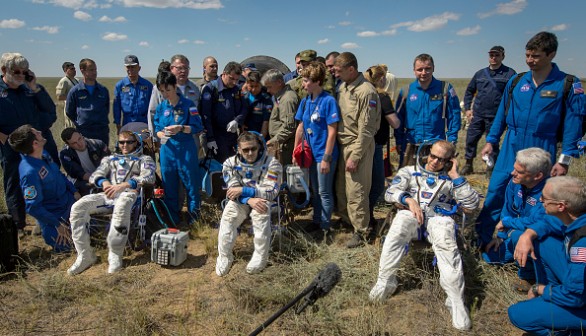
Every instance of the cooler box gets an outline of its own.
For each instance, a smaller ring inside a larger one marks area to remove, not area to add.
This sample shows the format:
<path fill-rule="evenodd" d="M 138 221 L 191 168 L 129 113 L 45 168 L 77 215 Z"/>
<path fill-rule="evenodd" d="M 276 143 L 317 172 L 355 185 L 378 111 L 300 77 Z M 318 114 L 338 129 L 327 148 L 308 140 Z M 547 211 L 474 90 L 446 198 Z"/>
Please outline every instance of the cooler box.
<path fill-rule="evenodd" d="M 166 265 L 177 266 L 183 263 L 187 257 L 187 246 L 189 238 L 188 233 L 180 231 L 176 229 L 168 228 L 156 231 L 151 238 L 151 260 L 156 263 L 162 265 Z"/>

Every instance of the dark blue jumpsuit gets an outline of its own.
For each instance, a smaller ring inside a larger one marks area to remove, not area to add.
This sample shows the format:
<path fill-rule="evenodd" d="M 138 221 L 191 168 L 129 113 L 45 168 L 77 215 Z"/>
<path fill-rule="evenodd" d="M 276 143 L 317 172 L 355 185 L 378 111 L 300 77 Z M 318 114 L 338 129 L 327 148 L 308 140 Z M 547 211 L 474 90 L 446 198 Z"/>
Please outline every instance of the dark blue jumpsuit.
<path fill-rule="evenodd" d="M 110 101 L 108 89 L 96 82 L 93 93 L 90 92 L 81 80 L 77 85 L 72 88 L 68 95 L 66 102 L 67 109 L 66 112 L 67 117 L 73 122 L 75 126 L 84 137 L 91 139 L 99 139 L 109 146 L 109 118 Z"/>

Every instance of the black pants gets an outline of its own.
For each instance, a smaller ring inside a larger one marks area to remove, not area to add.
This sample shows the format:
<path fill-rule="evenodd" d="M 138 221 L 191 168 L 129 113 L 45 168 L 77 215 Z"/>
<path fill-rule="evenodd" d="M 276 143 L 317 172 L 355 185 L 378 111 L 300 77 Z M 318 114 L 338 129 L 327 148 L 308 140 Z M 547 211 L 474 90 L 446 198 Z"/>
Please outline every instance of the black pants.
<path fill-rule="evenodd" d="M 481 116 L 473 115 L 471 122 L 467 131 L 465 154 L 465 159 L 475 159 L 477 151 L 477 146 L 479 141 L 484 134 L 489 132 L 491 127 L 494 120 L 494 116 Z M 498 155 L 499 150 L 498 145 L 493 146 L 493 153 L 492 155 L 495 159 Z"/>

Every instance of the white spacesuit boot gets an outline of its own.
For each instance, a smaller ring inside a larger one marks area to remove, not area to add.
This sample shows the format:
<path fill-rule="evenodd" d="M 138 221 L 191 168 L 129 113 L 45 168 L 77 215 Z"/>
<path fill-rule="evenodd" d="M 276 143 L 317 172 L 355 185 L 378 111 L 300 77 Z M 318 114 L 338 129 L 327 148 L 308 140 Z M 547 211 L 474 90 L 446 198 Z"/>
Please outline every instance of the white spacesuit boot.
<path fill-rule="evenodd" d="M 260 214 L 254 210 L 251 211 L 251 216 L 254 232 L 254 246 L 255 248 L 251 259 L 246 268 L 247 274 L 253 274 L 260 273 L 267 266 L 270 247 L 271 230 L 270 223 L 270 213 L 264 214 Z"/>
<path fill-rule="evenodd" d="M 90 239 L 89 234 L 85 234 L 78 239 L 73 241 L 78 255 L 74 264 L 66 271 L 70 275 L 76 275 L 84 271 L 96 262 L 96 256 L 90 244 Z"/>
<path fill-rule="evenodd" d="M 369 294 L 369 300 L 375 302 L 382 302 L 396 291 L 398 283 L 395 275 L 401 260 L 405 252 L 405 246 L 416 236 L 418 224 L 410 211 L 402 210 L 397 213 L 392 223 L 384 243 L 379 266 L 379 272 L 377 282 Z"/>
<path fill-rule="evenodd" d="M 108 273 L 113 274 L 111 273 L 115 273 L 119 271 L 123 268 L 123 260 L 122 256 L 123 252 L 121 253 L 117 253 L 111 250 L 110 250 L 108 254 Z"/>

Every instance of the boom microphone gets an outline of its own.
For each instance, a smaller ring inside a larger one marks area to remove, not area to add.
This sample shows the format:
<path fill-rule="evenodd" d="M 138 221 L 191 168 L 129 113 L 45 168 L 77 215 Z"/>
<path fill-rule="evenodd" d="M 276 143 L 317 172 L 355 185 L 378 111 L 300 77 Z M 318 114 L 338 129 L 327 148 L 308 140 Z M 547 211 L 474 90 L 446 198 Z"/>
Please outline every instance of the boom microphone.
<path fill-rule="evenodd" d="M 296 314 L 300 314 L 308 305 L 312 305 L 318 299 L 328 294 L 333 287 L 340 281 L 341 277 L 341 271 L 339 267 L 334 263 L 328 263 L 324 269 L 320 272 L 312 282 L 309 287 L 314 287 L 304 298 L 304 302 L 296 309 Z"/>
<path fill-rule="evenodd" d="M 292 300 L 270 317 L 248 336 L 253 336 L 257 335 L 271 324 L 275 320 L 286 311 L 303 298 L 304 298 L 304 301 L 297 310 L 296 314 L 300 313 L 309 305 L 315 303 L 316 300 L 328 294 L 331 290 L 341 279 L 341 269 L 334 263 L 328 263 L 324 269 L 318 273 L 309 286 L 300 293 Z"/>

